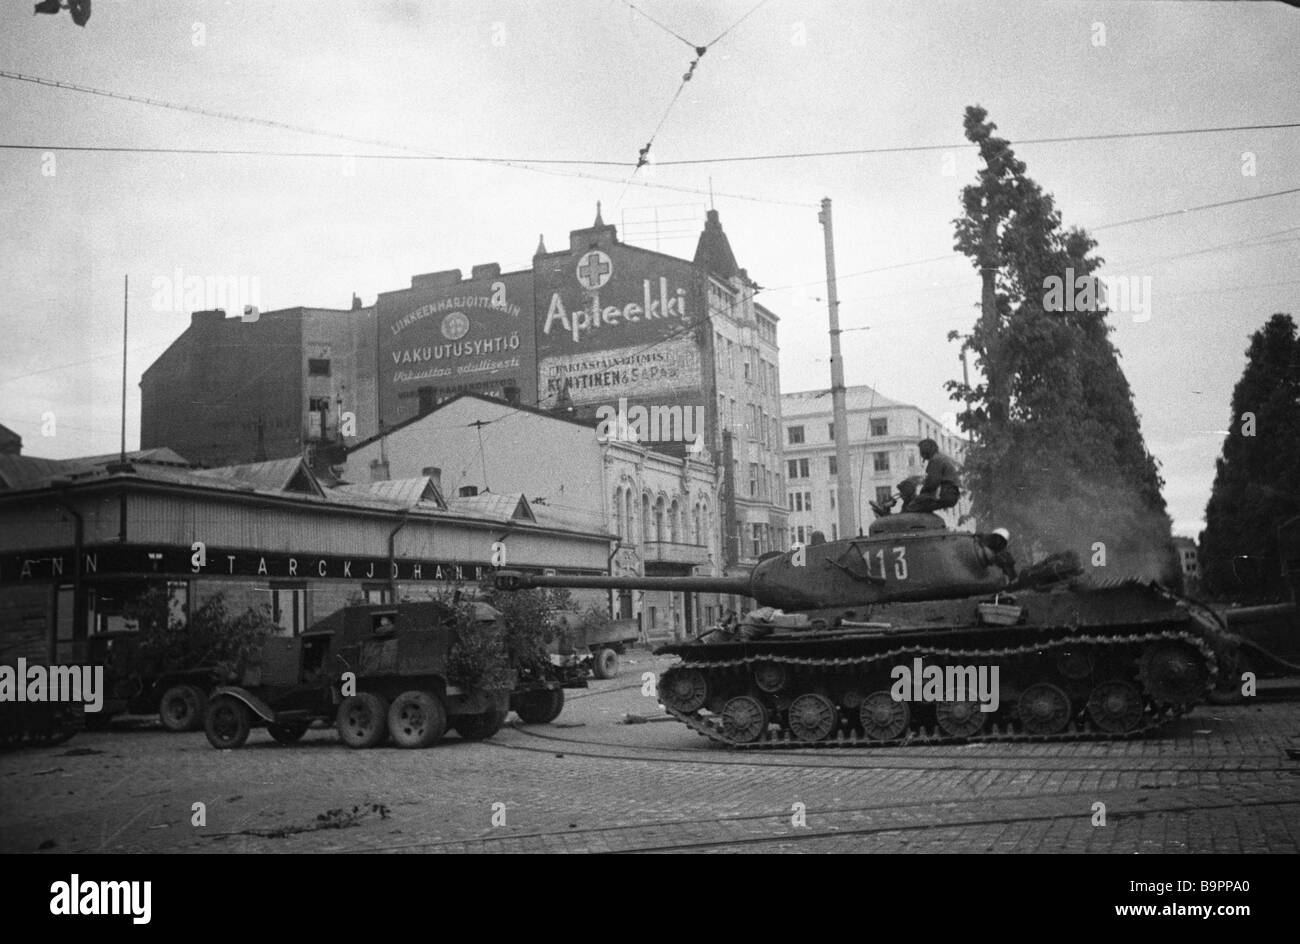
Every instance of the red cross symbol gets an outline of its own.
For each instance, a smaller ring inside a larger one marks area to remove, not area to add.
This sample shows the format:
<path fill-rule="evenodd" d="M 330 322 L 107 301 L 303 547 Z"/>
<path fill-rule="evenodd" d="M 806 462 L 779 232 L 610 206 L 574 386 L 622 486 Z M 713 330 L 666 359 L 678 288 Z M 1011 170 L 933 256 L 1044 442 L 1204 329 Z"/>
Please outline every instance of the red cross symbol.
<path fill-rule="evenodd" d="M 599 251 L 591 251 L 582 258 L 577 268 L 577 273 L 579 280 L 587 290 L 595 291 L 608 282 L 612 272 L 612 263 L 608 256 Z"/>

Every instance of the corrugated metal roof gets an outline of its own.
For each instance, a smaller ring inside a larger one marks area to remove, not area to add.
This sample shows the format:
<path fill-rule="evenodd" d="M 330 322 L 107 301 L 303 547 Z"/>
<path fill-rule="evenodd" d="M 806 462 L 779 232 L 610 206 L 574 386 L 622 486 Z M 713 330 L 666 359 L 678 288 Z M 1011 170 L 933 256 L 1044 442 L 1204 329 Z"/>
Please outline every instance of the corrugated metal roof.
<path fill-rule="evenodd" d="M 431 476 L 420 476 L 411 478 L 365 483 L 339 485 L 330 491 L 351 495 L 373 497 L 407 506 L 419 503 L 445 509 L 447 505 Z"/>
<path fill-rule="evenodd" d="M 323 497 L 324 491 L 300 457 L 292 457 L 283 459 L 211 469 L 198 470 L 198 475 L 245 483 L 259 490 L 311 494 Z"/>
<path fill-rule="evenodd" d="M 473 496 L 452 498 L 447 504 L 449 509 L 478 517 L 504 522 L 515 521 L 535 521 L 536 519 L 528 502 L 522 493 L 508 494 L 498 494 L 490 492 L 486 492 Z"/>

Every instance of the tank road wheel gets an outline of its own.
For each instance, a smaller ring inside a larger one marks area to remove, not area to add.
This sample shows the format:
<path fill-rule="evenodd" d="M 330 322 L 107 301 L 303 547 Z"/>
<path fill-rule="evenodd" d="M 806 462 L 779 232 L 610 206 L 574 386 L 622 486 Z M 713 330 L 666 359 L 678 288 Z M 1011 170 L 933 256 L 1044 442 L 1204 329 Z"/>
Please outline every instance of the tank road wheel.
<path fill-rule="evenodd" d="M 455 729 L 464 740 L 482 740 L 490 738 L 500 730 L 506 718 L 507 712 L 496 708 L 480 714 L 463 716 L 457 719 Z"/>
<path fill-rule="evenodd" d="M 274 740 L 282 744 L 292 744 L 300 740 L 305 734 L 309 727 L 305 722 L 284 725 L 268 724 L 266 728 Z"/>
<path fill-rule="evenodd" d="M 1112 734 L 1129 732 L 1137 728 L 1141 722 L 1143 713 L 1142 697 L 1136 686 L 1128 682 L 1117 680 L 1100 683 L 1093 689 L 1087 701 L 1087 712 L 1099 729 Z"/>
<path fill-rule="evenodd" d="M 1064 731 L 1068 725 L 1072 714 L 1070 699 L 1062 689 L 1050 683 L 1037 683 L 1031 685 L 1022 692 L 1018 705 L 1018 715 L 1025 732 L 1034 735 L 1053 735 Z"/>
<path fill-rule="evenodd" d="M 247 740 L 251 727 L 251 718 L 249 710 L 245 704 L 237 699 L 229 696 L 221 696 L 209 703 L 205 715 L 205 731 L 207 738 L 212 746 L 219 749 L 233 749 L 242 746 Z"/>
<path fill-rule="evenodd" d="M 388 732 L 393 742 L 401 748 L 426 748 L 436 743 L 444 735 L 447 725 L 447 716 L 442 700 L 432 693 L 414 690 L 401 693 L 393 702 L 387 713 Z"/>
<path fill-rule="evenodd" d="M 721 715 L 723 734 L 740 743 L 751 743 L 760 739 L 767 731 L 769 720 L 767 710 L 758 699 L 750 695 L 741 695 L 729 699 L 722 708 Z"/>
<path fill-rule="evenodd" d="M 612 649 L 607 647 L 597 650 L 593 660 L 593 673 L 597 679 L 611 679 L 617 676 L 619 669 L 619 661 L 618 654 Z"/>
<path fill-rule="evenodd" d="M 374 693 L 363 692 L 356 695 L 345 697 L 339 707 L 336 718 L 336 723 L 340 738 L 350 748 L 358 749 L 375 747 L 383 741 L 387 733 L 386 718 L 388 707 L 384 699 Z"/>
<path fill-rule="evenodd" d="M 961 738 L 971 737 L 982 731 L 988 714 L 981 711 L 979 701 L 942 701 L 935 704 L 936 719 L 941 730 L 949 736 Z"/>
<path fill-rule="evenodd" d="M 906 701 L 894 699 L 888 691 L 882 690 L 871 693 L 862 701 L 859 712 L 860 721 L 867 738 L 880 741 L 895 740 L 902 737 L 908 729 L 910 722 L 910 709 Z"/>
<path fill-rule="evenodd" d="M 698 669 L 686 667 L 668 669 L 658 687 L 661 702 L 670 709 L 686 714 L 694 713 L 704 706 L 708 696 L 707 683 L 704 674 Z"/>
<path fill-rule="evenodd" d="M 819 693 L 806 693 L 795 698 L 788 710 L 788 721 L 790 730 L 799 741 L 814 742 L 825 740 L 831 736 L 838 726 L 839 716 L 835 705 L 830 699 Z"/>
<path fill-rule="evenodd" d="M 515 710 L 521 720 L 527 724 L 542 724 L 549 723 L 559 716 L 564 706 L 564 689 L 557 688 L 552 690 L 536 690 L 525 693 L 519 697 Z"/>
<path fill-rule="evenodd" d="M 1208 674 L 1205 661 L 1197 651 L 1184 643 L 1161 643 L 1150 648 L 1141 659 L 1140 675 L 1145 689 L 1155 702 L 1166 705 L 1183 705 L 1194 704 L 1204 698 L 1208 681 Z"/>
<path fill-rule="evenodd" d="M 763 692 L 773 694 L 782 690 L 788 682 L 788 673 L 785 664 L 771 662 L 762 662 L 755 666 L 753 672 L 755 685 Z"/>
<path fill-rule="evenodd" d="M 164 728 L 171 732 L 184 732 L 194 730 L 203 725 L 204 721 L 205 696 L 192 685 L 182 684 L 168 688 L 159 701 L 159 717 Z"/>

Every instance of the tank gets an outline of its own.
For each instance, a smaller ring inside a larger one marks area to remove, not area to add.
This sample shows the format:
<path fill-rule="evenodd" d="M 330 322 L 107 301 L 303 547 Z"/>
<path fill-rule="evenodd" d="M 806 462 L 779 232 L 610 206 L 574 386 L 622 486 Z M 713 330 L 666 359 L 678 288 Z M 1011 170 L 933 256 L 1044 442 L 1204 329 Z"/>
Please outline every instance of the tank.
<path fill-rule="evenodd" d="M 745 595 L 760 603 L 760 608 L 694 639 L 655 650 L 679 658 L 658 680 L 657 695 L 666 712 L 715 743 L 741 748 L 926 744 L 973 740 L 1063 740 L 1130 738 L 1156 729 L 1205 700 L 1236 657 L 1237 640 L 1213 610 L 1150 581 L 1085 578 L 1074 554 L 1056 554 L 1018 574 L 1004 531 L 985 534 L 949 531 L 936 514 L 898 514 L 876 519 L 869 534 L 766 556 L 744 577 L 576 577 L 498 572 L 495 583 L 502 589 L 549 587 L 674 590 Z"/>

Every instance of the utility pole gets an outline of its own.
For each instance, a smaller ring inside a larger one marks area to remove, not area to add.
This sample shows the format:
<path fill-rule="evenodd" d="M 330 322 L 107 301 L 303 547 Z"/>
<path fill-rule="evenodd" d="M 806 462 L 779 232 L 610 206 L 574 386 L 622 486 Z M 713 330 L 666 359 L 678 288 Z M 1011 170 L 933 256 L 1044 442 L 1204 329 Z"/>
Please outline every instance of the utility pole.
<path fill-rule="evenodd" d="M 823 225 L 827 276 L 827 293 L 830 333 L 833 421 L 836 458 L 839 539 L 847 539 L 855 534 L 855 512 L 849 453 L 846 402 L 846 392 L 840 342 L 837 288 L 834 257 L 831 199 L 823 198 L 818 220 Z"/>
<path fill-rule="evenodd" d="M 129 275 L 124 275 L 123 343 L 122 391 L 121 402 L 120 456 L 119 461 L 122 466 L 126 465 L 126 452 L 125 448 L 127 377 L 127 342 L 129 299 Z"/>

